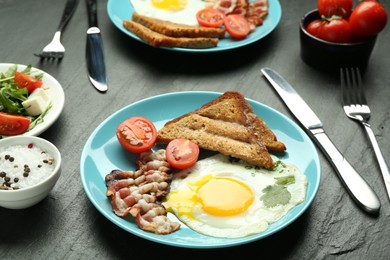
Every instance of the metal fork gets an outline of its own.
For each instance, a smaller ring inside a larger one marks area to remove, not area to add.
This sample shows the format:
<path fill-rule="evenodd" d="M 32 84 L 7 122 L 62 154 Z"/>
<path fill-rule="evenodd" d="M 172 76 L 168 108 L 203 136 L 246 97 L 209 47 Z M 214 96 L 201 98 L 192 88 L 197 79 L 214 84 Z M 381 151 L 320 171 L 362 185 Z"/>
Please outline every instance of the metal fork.
<path fill-rule="evenodd" d="M 67 24 L 75 11 L 79 0 L 68 0 L 65 6 L 62 16 L 61 20 L 52 40 L 49 44 L 44 47 L 41 53 L 34 53 L 34 55 L 39 57 L 42 58 L 53 58 L 62 59 L 64 56 L 65 52 L 65 48 L 62 44 L 60 40 L 61 40 L 61 34 Z"/>
<path fill-rule="evenodd" d="M 359 68 L 341 68 L 340 71 L 341 84 L 343 104 L 343 108 L 347 116 L 352 119 L 360 122 L 364 127 L 370 140 L 376 156 L 383 178 L 387 192 L 389 199 L 390 197 L 390 174 L 389 169 L 383 156 L 380 149 L 375 136 L 368 121 L 371 115 L 371 112 L 366 100 L 364 91 L 363 86 L 362 79 Z"/>

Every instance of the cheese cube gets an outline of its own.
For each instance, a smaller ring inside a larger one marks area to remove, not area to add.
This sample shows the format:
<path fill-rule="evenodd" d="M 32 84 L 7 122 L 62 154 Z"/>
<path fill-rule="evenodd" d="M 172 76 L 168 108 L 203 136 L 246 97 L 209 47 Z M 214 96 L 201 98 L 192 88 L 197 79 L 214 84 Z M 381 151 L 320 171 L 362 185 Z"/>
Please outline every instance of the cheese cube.
<path fill-rule="evenodd" d="M 34 90 L 24 102 L 22 102 L 23 107 L 25 108 L 27 113 L 32 116 L 37 116 L 43 113 L 49 104 L 50 102 L 50 98 L 47 94 L 45 90 L 42 88 L 38 88 Z"/>

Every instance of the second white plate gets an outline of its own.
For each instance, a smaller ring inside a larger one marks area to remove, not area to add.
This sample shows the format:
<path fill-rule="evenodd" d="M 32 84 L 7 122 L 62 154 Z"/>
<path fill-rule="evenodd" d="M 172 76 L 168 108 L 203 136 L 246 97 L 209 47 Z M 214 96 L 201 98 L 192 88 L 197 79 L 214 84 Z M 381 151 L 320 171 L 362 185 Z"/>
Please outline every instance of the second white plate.
<path fill-rule="evenodd" d="M 52 103 L 52 107 L 43 118 L 43 122 L 39 123 L 39 124 L 29 131 L 21 135 L 32 136 L 38 136 L 50 127 L 58 118 L 62 112 L 64 105 L 65 101 L 65 97 L 63 89 L 61 85 L 54 77 L 47 73 L 37 68 L 32 67 L 32 70 L 37 71 L 43 73 L 43 77 L 42 79 L 43 83 L 43 87 L 47 89 L 47 92 L 51 99 Z M 8 68 L 14 65 L 10 63 L 0 63 L 0 72 L 7 72 Z M 27 66 L 25 65 L 17 64 L 17 70 L 20 71 L 24 70 Z"/>

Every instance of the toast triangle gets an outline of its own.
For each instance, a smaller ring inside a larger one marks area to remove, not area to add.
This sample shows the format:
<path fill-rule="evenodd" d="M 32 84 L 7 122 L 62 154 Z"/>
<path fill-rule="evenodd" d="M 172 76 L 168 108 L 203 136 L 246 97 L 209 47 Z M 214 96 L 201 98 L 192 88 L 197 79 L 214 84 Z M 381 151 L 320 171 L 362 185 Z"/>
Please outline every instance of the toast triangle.
<path fill-rule="evenodd" d="M 205 104 L 198 109 L 170 121 L 165 124 L 158 132 L 157 143 L 167 143 L 176 138 L 185 138 L 193 141 L 198 144 L 201 148 L 222 153 L 245 161 L 253 165 L 268 168 L 273 168 L 274 164 L 263 139 L 270 144 L 277 142 L 285 148 L 284 144 L 276 140 L 276 137 L 270 129 L 265 125 L 264 121 L 257 117 L 254 113 L 252 108 L 241 93 L 234 91 L 228 91 L 217 98 Z M 260 136 L 264 133 L 271 136 L 266 138 Z M 274 139 L 274 142 L 269 141 Z"/>

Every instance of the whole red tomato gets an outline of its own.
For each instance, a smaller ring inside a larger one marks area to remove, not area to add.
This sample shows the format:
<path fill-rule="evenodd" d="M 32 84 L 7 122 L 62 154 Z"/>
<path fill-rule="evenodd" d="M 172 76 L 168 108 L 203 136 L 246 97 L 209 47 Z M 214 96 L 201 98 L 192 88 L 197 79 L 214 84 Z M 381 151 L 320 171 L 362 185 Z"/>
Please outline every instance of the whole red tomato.
<path fill-rule="evenodd" d="M 351 39 L 351 35 L 350 26 L 347 20 L 340 18 L 333 18 L 331 19 L 318 19 L 313 21 L 307 26 L 306 30 L 311 34 L 323 40 L 331 42 L 340 43 L 348 43 Z"/>
<path fill-rule="evenodd" d="M 364 1 L 359 3 L 353 11 L 349 19 L 350 27 L 352 34 L 355 38 L 364 38 L 376 35 L 383 30 L 387 22 L 387 13 L 385 9 L 379 2 L 372 0 L 368 1 Z"/>
<path fill-rule="evenodd" d="M 306 28 L 307 31 L 312 35 L 318 37 L 318 32 L 320 27 L 322 27 L 324 23 L 326 23 L 327 22 L 322 19 L 317 19 L 313 21 L 309 23 L 309 24 Z"/>
<path fill-rule="evenodd" d="M 333 15 L 337 15 L 342 17 L 346 19 L 347 18 L 348 18 L 351 13 L 353 5 L 353 0 L 318 0 L 317 5 L 319 14 L 322 16 L 328 17 L 332 17 Z"/>

